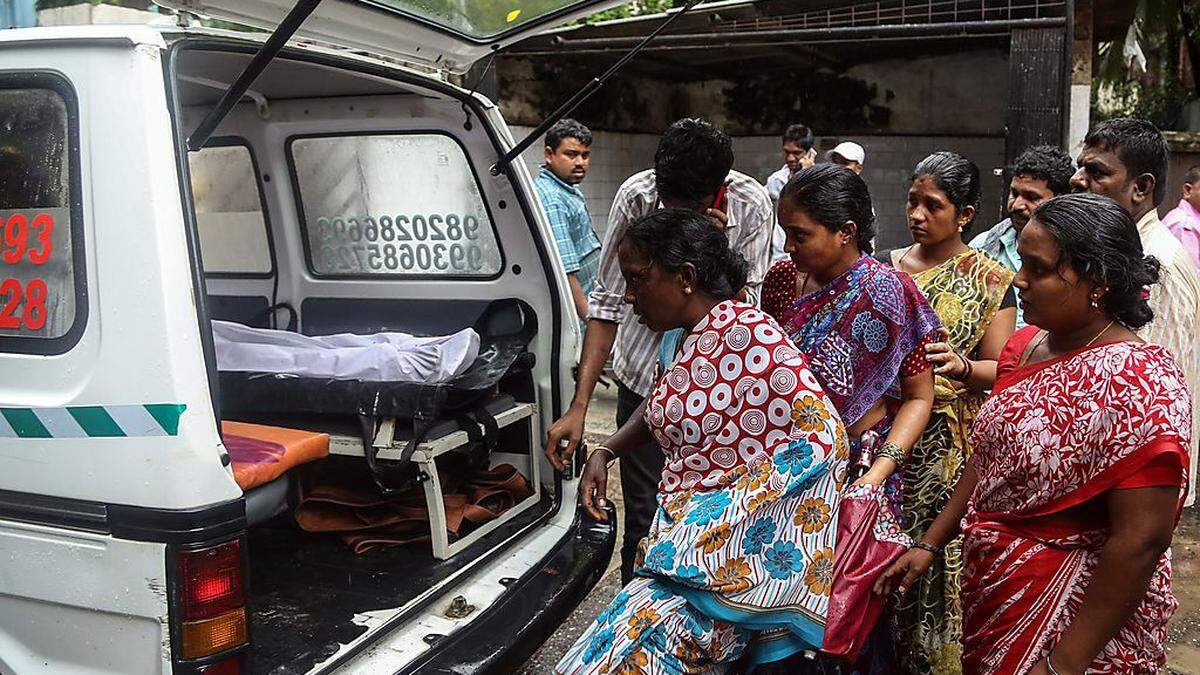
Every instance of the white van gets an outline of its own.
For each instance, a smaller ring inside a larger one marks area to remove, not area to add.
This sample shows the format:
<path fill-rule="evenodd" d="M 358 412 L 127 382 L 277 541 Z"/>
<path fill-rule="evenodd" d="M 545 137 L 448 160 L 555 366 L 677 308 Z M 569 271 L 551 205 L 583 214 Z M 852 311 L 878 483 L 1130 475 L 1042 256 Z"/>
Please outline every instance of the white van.
<path fill-rule="evenodd" d="M 490 50 L 615 2 L 539 0 L 521 4 L 484 0 L 324 0 L 285 49 L 266 65 L 210 136 L 195 132 L 271 36 L 177 27 L 91 26 L 0 31 L 0 673 L 287 673 L 508 672 L 533 652 L 597 581 L 613 550 L 614 526 L 581 518 L 575 507 L 575 475 L 558 475 L 542 462 L 541 439 L 570 396 L 578 336 L 564 274 L 526 169 L 519 161 L 490 171 L 514 142 L 495 105 L 445 82 L 438 72 L 461 72 Z M 212 320 L 314 336 L 392 331 L 439 337 L 474 327 L 482 341 L 467 373 L 442 384 L 371 382 L 218 371 Z M 419 541 L 358 552 L 336 535 L 298 527 L 293 512 L 306 486 L 343 470 L 372 477 L 380 491 L 423 498 L 431 531 Z M 327 454 L 250 489 L 240 488 L 221 426 L 232 421 L 296 430 L 327 440 Z M 456 537 L 448 531 L 442 489 L 455 480 L 456 455 L 470 455 L 477 471 L 509 464 L 532 486 L 494 519 Z M 171 7 L 273 30 L 292 8 L 288 0 L 176 0 Z"/>

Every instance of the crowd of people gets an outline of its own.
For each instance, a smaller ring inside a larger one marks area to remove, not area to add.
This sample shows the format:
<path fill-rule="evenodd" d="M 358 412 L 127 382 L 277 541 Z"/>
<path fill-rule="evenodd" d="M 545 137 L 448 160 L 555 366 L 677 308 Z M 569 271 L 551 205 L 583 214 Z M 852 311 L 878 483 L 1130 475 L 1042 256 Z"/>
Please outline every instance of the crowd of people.
<path fill-rule="evenodd" d="M 1008 168 L 1007 218 L 982 224 L 980 169 L 963 155 L 939 150 L 919 161 L 911 172 L 906 209 L 910 245 L 876 252 L 875 205 L 863 176 L 864 146 L 844 141 L 819 160 L 812 130 L 795 124 L 782 134 L 783 166 L 763 183 L 733 169 L 732 139 L 709 121 L 682 118 L 662 135 L 651 168 L 629 177 L 617 192 L 602 240 L 595 236 L 579 184 L 587 174 L 593 135 L 580 123 L 566 119 L 549 130 L 537 186 L 555 235 L 584 337 L 574 396 L 547 436 L 546 458 L 562 471 L 580 449 L 591 396 L 609 360 L 618 389 L 617 432 L 587 455 L 579 486 L 582 509 L 606 521 L 609 467 L 618 462 L 626 526 L 620 552 L 623 588 L 557 664 L 561 673 L 795 672 L 800 673 L 1154 673 L 1165 663 L 1166 623 L 1177 605 L 1170 588 L 1171 535 L 1194 481 L 1193 398 L 1200 375 L 1200 167 L 1187 172 L 1180 202 L 1163 223 L 1156 210 L 1167 198 L 1168 147 L 1159 130 L 1139 119 L 1113 119 L 1092 128 L 1075 160 L 1054 146 L 1029 147 Z"/>

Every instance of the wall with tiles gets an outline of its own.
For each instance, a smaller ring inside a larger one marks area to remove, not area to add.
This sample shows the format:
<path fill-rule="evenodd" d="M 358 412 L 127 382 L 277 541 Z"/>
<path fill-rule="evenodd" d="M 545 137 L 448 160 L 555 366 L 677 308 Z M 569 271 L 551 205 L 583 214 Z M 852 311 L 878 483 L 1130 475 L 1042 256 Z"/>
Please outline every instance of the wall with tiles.
<path fill-rule="evenodd" d="M 842 140 L 853 140 L 863 145 L 867 155 L 863 176 L 871 190 L 877 216 L 878 229 L 877 246 L 882 249 L 905 245 L 910 242 L 904 214 L 911 170 L 920 159 L 935 150 L 953 150 L 966 156 L 980 167 L 983 183 L 983 200 L 975 232 L 998 221 L 1005 187 L 1000 177 L 993 174 L 993 170 L 1003 167 L 1004 141 L 1003 137 L 983 137 L 862 136 L 850 138 L 820 137 L 817 145 L 820 157 Z M 612 199 L 622 182 L 633 173 L 652 166 L 654 152 L 658 141 L 658 135 L 596 131 L 590 171 L 581 187 L 587 198 L 594 225 L 599 234 L 605 230 Z M 743 136 L 734 139 L 735 168 L 762 181 L 782 165 L 779 140 L 773 136 Z M 532 174 L 542 162 L 543 152 L 541 143 L 536 143 L 523 155 Z M 519 138 L 531 129 L 527 127 L 513 127 L 514 136 Z"/>

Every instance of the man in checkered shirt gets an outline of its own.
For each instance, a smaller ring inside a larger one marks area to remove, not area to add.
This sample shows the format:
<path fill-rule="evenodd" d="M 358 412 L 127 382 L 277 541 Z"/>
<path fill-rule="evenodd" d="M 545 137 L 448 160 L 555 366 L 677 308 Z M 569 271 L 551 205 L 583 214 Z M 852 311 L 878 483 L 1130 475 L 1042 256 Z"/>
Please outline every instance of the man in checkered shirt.
<path fill-rule="evenodd" d="M 588 318 L 588 294 L 593 290 L 599 271 L 601 245 L 594 231 L 584 196 L 579 186 L 588 171 L 593 138 L 589 128 L 572 119 L 563 119 L 553 125 L 545 134 L 545 161 L 535 181 L 535 186 L 555 237 L 557 248 L 567 276 L 573 302 L 582 330 Z"/>

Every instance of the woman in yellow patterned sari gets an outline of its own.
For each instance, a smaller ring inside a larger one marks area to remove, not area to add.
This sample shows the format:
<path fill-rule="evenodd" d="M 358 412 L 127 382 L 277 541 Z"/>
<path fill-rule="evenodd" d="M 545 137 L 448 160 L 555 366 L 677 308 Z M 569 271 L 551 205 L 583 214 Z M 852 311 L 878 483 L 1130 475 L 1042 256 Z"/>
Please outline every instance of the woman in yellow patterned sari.
<path fill-rule="evenodd" d="M 913 173 L 906 211 L 914 245 L 880 254 L 880 259 L 911 275 L 943 323 L 942 342 L 927 346 L 927 357 L 935 366 L 935 401 L 929 424 L 911 454 L 903 473 L 905 531 L 916 539 L 929 526 L 949 498 L 971 452 L 967 441 L 974 417 L 995 380 L 996 359 L 1015 326 L 1015 299 L 1010 285 L 1014 274 L 996 259 L 963 244 L 962 234 L 976 216 L 980 192 L 979 171 L 972 162 L 954 153 L 936 152 L 920 162 Z M 940 553 L 930 572 L 897 601 L 892 624 L 895 652 L 900 670 L 910 673 L 961 673 L 962 606 L 959 595 L 962 562 L 959 540 Z"/>

